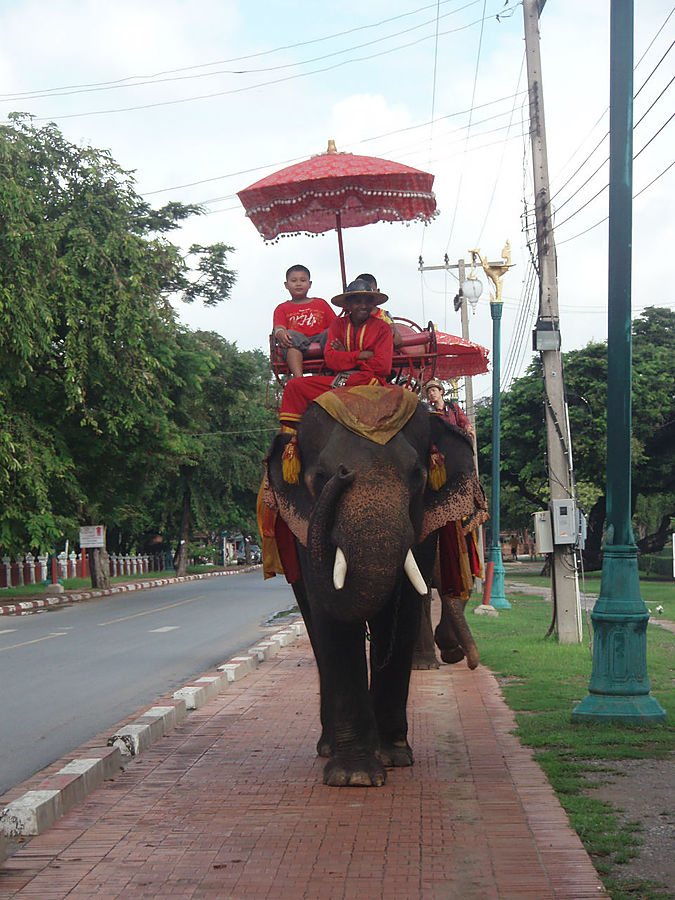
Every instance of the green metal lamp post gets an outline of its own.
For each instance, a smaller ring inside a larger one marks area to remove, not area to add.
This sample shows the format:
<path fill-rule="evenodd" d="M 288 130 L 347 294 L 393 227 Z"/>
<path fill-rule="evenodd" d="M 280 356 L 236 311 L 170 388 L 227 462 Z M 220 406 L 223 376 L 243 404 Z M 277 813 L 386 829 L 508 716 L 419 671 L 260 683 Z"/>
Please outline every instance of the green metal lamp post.
<path fill-rule="evenodd" d="M 611 720 L 637 724 L 655 724 L 665 721 L 665 711 L 651 695 L 646 662 L 646 631 L 649 614 L 640 593 L 637 560 L 637 550 L 631 525 L 631 269 L 633 121 L 633 0 L 611 0 L 610 81 L 610 142 L 607 431 L 611 452 L 607 452 L 607 539 L 604 547 L 600 596 L 591 615 L 594 630 L 593 663 L 588 695 L 572 712 L 572 721 L 588 722 Z"/>
<path fill-rule="evenodd" d="M 501 279 L 511 266 L 510 247 L 508 241 L 502 252 L 503 265 L 491 265 L 482 257 L 479 250 L 471 250 L 473 260 L 478 257 L 487 276 L 493 283 L 495 290 L 495 296 L 490 298 L 490 308 L 493 327 L 492 394 L 491 497 L 490 507 L 491 543 L 488 553 L 488 564 L 493 563 L 493 577 L 489 604 L 495 609 L 510 609 L 511 605 L 505 596 L 504 581 L 505 572 L 500 541 L 500 432 L 501 398 L 500 390 L 501 322 L 503 308 Z"/>
<path fill-rule="evenodd" d="M 491 544 L 488 555 L 488 561 L 494 564 L 490 605 L 496 609 L 510 609 L 511 605 L 505 595 L 504 578 L 505 574 L 500 539 L 500 421 L 501 407 L 500 384 L 500 337 L 503 302 L 490 299 L 490 309 L 493 327 L 492 420 L 491 481 L 491 502 L 490 506 L 491 526 Z"/>

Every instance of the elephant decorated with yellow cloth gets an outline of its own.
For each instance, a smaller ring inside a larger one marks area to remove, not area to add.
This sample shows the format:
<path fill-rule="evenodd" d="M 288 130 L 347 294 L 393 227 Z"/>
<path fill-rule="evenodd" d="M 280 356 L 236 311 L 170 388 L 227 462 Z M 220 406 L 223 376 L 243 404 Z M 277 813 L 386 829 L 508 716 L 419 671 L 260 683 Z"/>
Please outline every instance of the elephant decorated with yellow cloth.
<path fill-rule="evenodd" d="M 448 522 L 462 520 L 467 531 L 487 518 L 485 498 L 475 473 L 471 440 L 460 430 L 437 416 L 430 415 L 413 394 L 395 386 L 362 386 L 329 391 L 312 403 L 300 421 L 297 434 L 278 434 L 268 454 L 266 479 L 262 493 L 263 541 L 268 550 L 274 536 L 286 576 L 292 585 L 309 634 L 319 671 L 321 727 L 317 750 L 326 759 L 324 782 L 329 785 L 379 786 L 385 783 L 386 767 L 412 765 L 414 756 L 408 740 L 407 705 L 410 675 L 423 602 L 430 586 L 439 530 Z M 263 560 L 267 575 L 271 575 L 269 560 Z"/>

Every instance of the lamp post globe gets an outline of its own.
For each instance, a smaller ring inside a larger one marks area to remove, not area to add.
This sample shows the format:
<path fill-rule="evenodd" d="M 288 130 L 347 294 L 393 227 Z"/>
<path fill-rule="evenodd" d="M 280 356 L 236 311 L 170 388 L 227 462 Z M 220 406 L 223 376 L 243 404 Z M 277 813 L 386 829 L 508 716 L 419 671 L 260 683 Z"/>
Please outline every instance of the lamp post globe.
<path fill-rule="evenodd" d="M 461 293 L 471 305 L 474 310 L 482 293 L 483 287 L 482 282 L 475 277 L 469 276 L 461 285 Z"/>

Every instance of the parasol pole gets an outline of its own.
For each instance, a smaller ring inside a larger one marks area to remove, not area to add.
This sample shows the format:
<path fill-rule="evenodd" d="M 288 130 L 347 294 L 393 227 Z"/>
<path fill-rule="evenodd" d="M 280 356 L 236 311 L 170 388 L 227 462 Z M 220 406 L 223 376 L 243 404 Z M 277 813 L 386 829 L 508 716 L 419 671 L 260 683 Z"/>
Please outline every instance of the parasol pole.
<path fill-rule="evenodd" d="M 339 211 L 336 214 L 336 228 L 338 240 L 341 274 L 342 279 L 343 291 L 346 291 L 347 284 L 346 275 L 341 224 L 341 215 Z"/>

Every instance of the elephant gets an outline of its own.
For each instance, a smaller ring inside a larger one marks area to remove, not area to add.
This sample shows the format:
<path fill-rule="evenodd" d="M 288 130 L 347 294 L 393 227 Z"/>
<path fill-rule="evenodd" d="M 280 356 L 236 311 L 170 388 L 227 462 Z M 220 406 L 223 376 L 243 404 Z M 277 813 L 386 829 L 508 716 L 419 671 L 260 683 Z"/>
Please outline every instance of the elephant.
<path fill-rule="evenodd" d="M 465 658 L 469 669 L 475 669 L 479 663 L 479 653 L 465 616 L 465 610 L 469 597 L 468 592 L 462 596 L 443 592 L 438 555 L 437 555 L 431 581 L 431 588 L 437 591 L 441 604 L 441 617 L 434 630 L 432 623 L 431 614 L 432 589 L 422 601 L 422 614 L 419 635 L 414 651 L 413 662 L 413 669 L 434 669 L 440 666 L 436 656 L 435 647 L 440 650 L 442 661 L 449 664 L 459 663 Z"/>
<path fill-rule="evenodd" d="M 296 566 L 284 566 L 306 625 L 319 672 L 321 735 L 317 744 L 318 755 L 327 758 L 322 779 L 327 786 L 382 786 L 389 767 L 413 765 L 413 752 L 408 740 L 407 704 L 413 653 L 436 554 L 438 529 L 448 521 L 468 517 L 467 527 L 474 527 L 487 518 L 485 497 L 475 475 L 472 442 L 461 430 L 428 412 L 411 393 L 395 386 L 335 389 L 312 403 L 300 420 L 296 436 L 285 432 L 276 436 L 266 458 L 265 504 L 276 509 L 297 551 Z M 351 399 L 356 401 L 357 416 L 336 414 Z M 300 470 L 290 478 L 284 464 L 293 457 Z M 389 424 L 385 440 L 372 425 L 375 420 Z M 368 396 L 368 411 L 364 414 L 364 396 Z"/>

